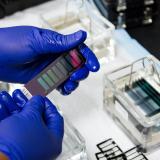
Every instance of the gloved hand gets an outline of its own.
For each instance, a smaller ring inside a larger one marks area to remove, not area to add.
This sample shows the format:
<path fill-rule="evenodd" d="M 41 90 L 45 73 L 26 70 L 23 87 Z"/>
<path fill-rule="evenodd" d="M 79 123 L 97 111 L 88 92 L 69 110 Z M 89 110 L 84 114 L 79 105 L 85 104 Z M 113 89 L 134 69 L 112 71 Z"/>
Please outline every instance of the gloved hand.
<path fill-rule="evenodd" d="M 36 96 L 32 98 L 29 102 L 20 90 L 16 90 L 13 94 L 13 98 L 6 92 L 0 92 L 0 103 L 4 106 L 6 114 L 2 118 L 0 114 L 0 152 L 4 153 L 12 160 L 52 160 L 56 158 L 60 153 L 62 148 L 62 144 L 64 129 L 63 119 L 59 113 L 54 105 L 46 98 L 40 96 Z"/>
<path fill-rule="evenodd" d="M 91 50 L 83 43 L 87 37 L 86 32 L 82 31 L 79 31 L 70 35 L 63 35 L 53 31 L 34 27 L 30 26 L 18 26 L 20 27 L 1 28 L 0 31 L 0 80 L 8 82 L 12 82 L 25 83 L 32 79 L 36 75 L 56 58 L 60 54 L 70 50 L 79 46 L 81 54 L 86 58 L 86 64 L 80 69 L 70 77 L 70 79 L 65 82 L 59 89 L 62 94 L 69 94 L 78 87 L 78 81 L 85 79 L 88 75 L 90 71 L 94 72 L 99 70 L 99 64 L 97 59 Z"/>

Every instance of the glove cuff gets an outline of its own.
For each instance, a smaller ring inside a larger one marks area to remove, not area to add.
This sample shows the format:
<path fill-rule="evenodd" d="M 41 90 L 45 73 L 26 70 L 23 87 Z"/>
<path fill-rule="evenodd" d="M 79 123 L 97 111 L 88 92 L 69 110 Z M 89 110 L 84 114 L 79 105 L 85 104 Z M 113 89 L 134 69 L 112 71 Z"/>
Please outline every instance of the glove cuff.
<path fill-rule="evenodd" d="M 22 160 L 18 155 L 17 150 L 16 152 L 16 148 L 14 151 L 13 147 L 12 147 L 9 145 L 4 144 L 0 142 L 0 152 L 4 153 L 9 159 L 10 160 Z"/>

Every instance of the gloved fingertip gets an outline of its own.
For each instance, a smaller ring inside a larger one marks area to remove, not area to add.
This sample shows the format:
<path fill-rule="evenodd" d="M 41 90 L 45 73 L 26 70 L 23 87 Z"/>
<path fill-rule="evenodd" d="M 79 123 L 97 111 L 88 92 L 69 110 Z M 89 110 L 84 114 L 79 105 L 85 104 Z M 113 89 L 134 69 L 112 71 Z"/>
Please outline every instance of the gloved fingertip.
<path fill-rule="evenodd" d="M 17 89 L 13 91 L 12 94 L 13 95 L 15 95 L 21 93 L 23 92 L 19 89 Z"/>
<path fill-rule="evenodd" d="M 89 74 L 89 72 L 88 68 L 84 66 L 85 67 L 81 68 L 72 74 L 70 78 L 71 81 L 79 81 L 83 80 L 87 78 Z"/>
<path fill-rule="evenodd" d="M 58 112 L 58 111 L 55 105 L 46 97 L 44 97 L 45 103 L 45 108 L 48 109 L 50 107 L 52 107 L 52 111 L 57 112 Z"/>
<path fill-rule="evenodd" d="M 89 70 L 89 71 L 93 72 L 97 72 L 100 68 L 100 65 L 97 58 L 93 52 L 89 49 L 87 45 L 83 44 L 82 43 L 79 47 L 79 49 L 81 53 L 84 57 L 86 60 L 86 64 L 85 64 Z"/>
<path fill-rule="evenodd" d="M 23 97 L 27 102 L 28 99 L 27 98 L 24 94 L 20 89 L 17 89 L 13 91 L 12 96 L 18 96 L 18 95 Z"/>
<path fill-rule="evenodd" d="M 78 87 L 79 83 L 75 81 L 72 81 L 68 80 L 64 85 L 64 89 L 66 92 L 67 93 L 71 93 L 72 92 Z"/>
<path fill-rule="evenodd" d="M 61 93 L 59 94 L 62 94 L 64 96 L 70 95 L 72 93 L 68 93 L 64 90 L 64 86 L 61 86 L 56 89 Z"/>
<path fill-rule="evenodd" d="M 32 103 L 35 104 L 33 103 L 37 104 L 38 103 L 40 105 L 44 105 L 45 101 L 43 97 L 39 95 L 35 95 L 37 96 L 33 96 L 30 101 L 30 103 Z"/>
<path fill-rule="evenodd" d="M 35 96 L 33 96 L 26 104 L 23 111 L 26 112 L 24 111 L 29 111 L 37 113 L 37 112 L 41 114 L 44 112 L 45 108 L 45 101 L 43 97 L 39 95 Z"/>
<path fill-rule="evenodd" d="M 8 97 L 11 96 L 5 91 L 1 91 L 0 93 L 0 97 L 1 101 L 6 102 L 7 99 L 8 101 Z"/>
<path fill-rule="evenodd" d="M 66 50 L 70 50 L 75 48 L 77 47 L 86 40 L 87 36 L 87 33 L 84 31 L 80 30 L 76 32 L 68 35 L 64 35 L 63 37 L 63 41 L 62 42 L 64 43 L 62 43 L 64 47 L 63 48 L 64 52 Z"/>
<path fill-rule="evenodd" d="M 51 101 L 46 97 L 44 97 L 44 100 L 47 105 L 50 105 L 51 103 Z"/>
<path fill-rule="evenodd" d="M 7 95 L 9 94 L 5 91 L 1 91 L 0 94 L 1 97 L 5 95 Z"/>
<path fill-rule="evenodd" d="M 85 41 L 87 37 L 87 33 L 85 31 L 81 30 L 78 31 L 74 33 L 75 37 L 76 42 L 77 41 L 81 41 L 84 42 Z"/>
<path fill-rule="evenodd" d="M 95 64 L 92 64 L 91 70 L 92 72 L 96 72 L 100 69 L 100 65 L 98 64 L 99 65 Z"/>
<path fill-rule="evenodd" d="M 8 110 L 10 114 L 11 113 L 17 113 L 19 110 L 19 108 L 16 104 L 12 98 L 9 94 L 10 93 L 8 93 L 5 91 L 1 91 L 0 94 L 0 99 L 4 104 Z"/>
<path fill-rule="evenodd" d="M 27 98 L 20 89 L 17 89 L 13 91 L 12 96 L 17 105 L 21 108 L 23 108 L 26 103 L 27 103 L 28 99 Z"/>
<path fill-rule="evenodd" d="M 45 117 L 47 125 L 53 126 L 51 125 L 57 125 L 53 123 L 54 121 L 58 123 L 59 124 L 63 123 L 63 118 L 59 112 L 58 111 L 56 106 L 46 97 L 44 98 L 45 102 L 45 109 L 46 107 L 45 112 Z"/>

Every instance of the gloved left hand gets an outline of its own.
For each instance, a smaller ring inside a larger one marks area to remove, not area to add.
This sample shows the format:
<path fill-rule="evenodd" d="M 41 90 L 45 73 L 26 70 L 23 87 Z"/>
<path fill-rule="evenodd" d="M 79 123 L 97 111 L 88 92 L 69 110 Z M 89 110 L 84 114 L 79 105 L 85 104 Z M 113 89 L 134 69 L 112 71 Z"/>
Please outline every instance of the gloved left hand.
<path fill-rule="evenodd" d="M 2 118 L 0 114 L 0 151 L 8 156 L 12 160 L 52 160 L 56 158 L 61 152 L 62 148 L 62 144 L 64 129 L 63 118 L 58 112 L 55 106 L 46 98 L 39 96 L 35 96 L 28 101 L 21 91 L 17 90 L 13 93 L 13 98 L 6 92 L 0 92 L 0 103 L 3 107 L 3 113 L 5 113 Z"/>
<path fill-rule="evenodd" d="M 18 26 L 20 27 L 1 28 L 0 31 L 0 80 L 8 82 L 25 83 L 30 80 L 55 59 L 58 55 L 80 46 L 80 51 L 86 60 L 86 64 L 80 69 L 76 72 L 62 85 L 58 88 L 62 94 L 69 94 L 78 87 L 79 81 L 84 79 L 89 75 L 89 71 L 96 72 L 99 68 L 99 64 L 97 59 L 91 50 L 83 43 L 87 37 L 86 32 L 82 31 L 77 32 L 69 35 L 63 35 L 53 31 L 39 28 L 30 26 Z"/>

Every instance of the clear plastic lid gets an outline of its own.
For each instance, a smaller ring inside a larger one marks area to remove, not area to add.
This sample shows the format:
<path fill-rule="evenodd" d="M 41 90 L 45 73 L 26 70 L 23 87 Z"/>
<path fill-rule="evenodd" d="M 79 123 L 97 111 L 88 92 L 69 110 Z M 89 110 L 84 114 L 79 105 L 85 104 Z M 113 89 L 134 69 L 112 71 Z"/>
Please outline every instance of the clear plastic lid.
<path fill-rule="evenodd" d="M 113 32 L 115 28 L 114 25 L 107 20 L 103 17 L 102 17 L 96 8 L 91 4 L 87 1 L 79 0 L 70 0 L 66 1 L 62 0 L 59 0 L 59 2 L 55 1 L 57 6 L 59 3 L 59 7 L 49 11 L 41 15 L 41 16 L 44 21 L 44 27 L 47 27 L 52 29 L 63 34 L 69 34 L 77 31 L 78 30 L 83 30 L 87 32 L 87 38 L 85 42 L 95 53 L 98 58 L 100 59 L 105 58 L 109 59 L 113 59 L 115 55 L 115 43 L 113 39 Z"/>
<path fill-rule="evenodd" d="M 60 156 L 56 159 L 59 160 L 88 160 L 87 154 L 86 151 L 85 141 L 78 131 L 76 130 L 68 120 L 65 116 L 64 118 L 65 126 L 65 132 L 63 142 L 62 152 Z"/>
<path fill-rule="evenodd" d="M 129 112 L 142 124 L 149 127 L 160 122 L 160 65 L 159 61 L 155 58 L 151 56 L 150 57 L 146 57 L 136 61 L 132 64 L 121 68 L 110 73 L 105 76 L 105 84 L 108 83 L 107 87 L 110 86 L 110 88 L 111 92 L 115 93 L 116 97 L 118 97 L 119 100 L 124 103 L 124 105 L 125 109 Z M 109 88 L 107 89 L 106 87 L 107 93 L 105 94 L 109 94 Z"/>

